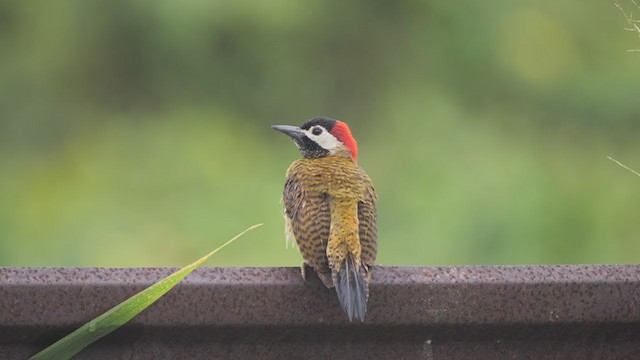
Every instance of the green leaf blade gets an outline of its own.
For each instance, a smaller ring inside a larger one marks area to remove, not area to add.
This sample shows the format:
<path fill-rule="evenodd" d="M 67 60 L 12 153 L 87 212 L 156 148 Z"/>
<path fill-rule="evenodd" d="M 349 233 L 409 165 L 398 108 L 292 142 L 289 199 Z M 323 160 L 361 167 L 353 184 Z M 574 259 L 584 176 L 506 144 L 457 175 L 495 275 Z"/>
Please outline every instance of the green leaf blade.
<path fill-rule="evenodd" d="M 248 228 L 208 254 L 192 263 L 180 269 L 126 300 L 94 319 L 85 324 L 71 333 L 29 359 L 35 360 L 50 359 L 69 359 L 92 343 L 112 332 L 129 321 L 169 291 L 178 283 L 213 255 L 248 232 L 262 225 L 258 224 Z"/>

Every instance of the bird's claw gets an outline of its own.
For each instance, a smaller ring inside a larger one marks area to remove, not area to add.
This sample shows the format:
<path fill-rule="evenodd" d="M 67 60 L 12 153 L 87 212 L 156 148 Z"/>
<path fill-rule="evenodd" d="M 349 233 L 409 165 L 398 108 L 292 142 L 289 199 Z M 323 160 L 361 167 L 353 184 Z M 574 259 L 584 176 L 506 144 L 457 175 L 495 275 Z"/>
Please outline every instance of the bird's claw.
<path fill-rule="evenodd" d="M 307 273 L 307 266 L 309 266 L 305 263 L 307 262 L 303 262 L 300 269 L 301 275 L 304 281 L 307 282 L 307 277 L 306 279 Z"/>

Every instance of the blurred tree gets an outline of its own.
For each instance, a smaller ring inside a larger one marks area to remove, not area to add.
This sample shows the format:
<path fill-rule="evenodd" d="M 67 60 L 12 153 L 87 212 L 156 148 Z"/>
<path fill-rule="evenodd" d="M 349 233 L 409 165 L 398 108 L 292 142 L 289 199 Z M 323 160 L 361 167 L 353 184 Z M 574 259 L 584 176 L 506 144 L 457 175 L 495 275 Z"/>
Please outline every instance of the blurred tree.
<path fill-rule="evenodd" d="M 301 261 L 296 251 L 285 251 L 279 200 L 285 168 L 298 154 L 267 126 L 276 123 L 298 123 L 319 113 L 348 121 L 361 145 L 361 162 L 375 181 L 380 198 L 380 262 L 387 264 L 637 262 L 640 250 L 634 218 L 640 209 L 638 180 L 621 172 L 605 156 L 623 159 L 632 167 L 639 162 L 640 108 L 637 104 L 638 59 L 624 50 L 637 48 L 637 39 L 620 32 L 625 20 L 611 3 L 502 1 L 492 2 L 374 1 L 303 3 L 290 0 L 254 1 L 62 1 L 0 2 L 0 265 L 81 265 L 130 266 L 183 264 L 248 224 L 265 221 L 261 243 L 240 243 L 215 262 L 228 265 L 294 265 Z"/>

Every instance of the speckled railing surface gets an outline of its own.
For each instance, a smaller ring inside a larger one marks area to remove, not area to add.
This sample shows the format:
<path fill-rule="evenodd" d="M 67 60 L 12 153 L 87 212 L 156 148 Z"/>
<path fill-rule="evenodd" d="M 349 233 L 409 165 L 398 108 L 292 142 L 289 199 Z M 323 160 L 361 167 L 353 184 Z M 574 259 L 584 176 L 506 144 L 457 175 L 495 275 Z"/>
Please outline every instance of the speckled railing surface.
<path fill-rule="evenodd" d="M 202 268 L 195 271 L 155 304 L 122 328 L 89 347 L 77 357 L 83 359 L 243 358 L 260 359 L 302 358 L 485 359 L 577 359 L 640 359 L 640 265 L 569 265 L 559 266 L 375 267 L 366 322 L 350 324 L 343 313 L 333 290 L 326 289 L 314 275 L 304 282 L 298 268 Z M 0 359 L 26 358 L 93 318 L 175 270 L 168 268 L 0 268 Z"/>

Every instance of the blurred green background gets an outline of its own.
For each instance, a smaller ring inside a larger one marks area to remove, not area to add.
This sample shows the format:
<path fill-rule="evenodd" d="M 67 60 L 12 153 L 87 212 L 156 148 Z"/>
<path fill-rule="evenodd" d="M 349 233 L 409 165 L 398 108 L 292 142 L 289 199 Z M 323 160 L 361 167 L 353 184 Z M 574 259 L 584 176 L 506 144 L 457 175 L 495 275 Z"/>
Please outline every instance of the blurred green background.
<path fill-rule="evenodd" d="M 608 1 L 322 1 L 77 1 L 2 1 L 0 5 L 0 266 L 177 266 L 191 262 L 250 225 L 262 222 L 266 224 L 209 261 L 208 265 L 265 266 L 299 265 L 301 258 L 296 249 L 285 249 L 280 199 L 286 167 L 300 155 L 287 137 L 270 129 L 271 124 L 298 124 L 318 114 L 348 121 L 360 145 L 360 163 L 374 180 L 379 194 L 380 264 L 471 264 L 632 263 L 640 261 L 640 179 L 607 159 L 607 154 L 640 170 L 640 55 L 626 50 L 640 47 L 640 38 L 627 31 L 623 15 Z"/>

